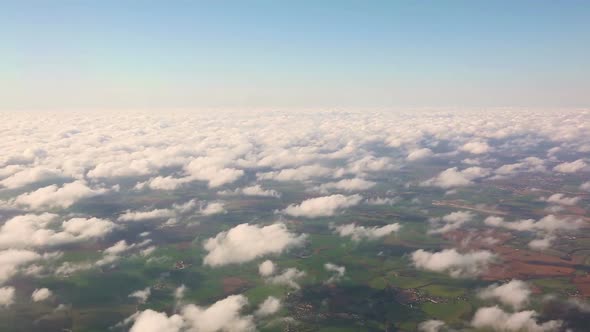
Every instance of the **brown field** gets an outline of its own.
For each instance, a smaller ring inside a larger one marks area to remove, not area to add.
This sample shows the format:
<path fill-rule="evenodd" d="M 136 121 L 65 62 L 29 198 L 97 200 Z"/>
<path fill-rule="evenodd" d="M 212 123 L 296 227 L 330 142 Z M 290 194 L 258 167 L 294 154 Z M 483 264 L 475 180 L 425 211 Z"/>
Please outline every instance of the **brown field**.
<path fill-rule="evenodd" d="M 242 290 L 246 287 L 250 285 L 250 282 L 244 279 L 237 277 L 227 277 L 222 279 L 223 290 L 225 294 L 232 294 L 237 293 Z"/>

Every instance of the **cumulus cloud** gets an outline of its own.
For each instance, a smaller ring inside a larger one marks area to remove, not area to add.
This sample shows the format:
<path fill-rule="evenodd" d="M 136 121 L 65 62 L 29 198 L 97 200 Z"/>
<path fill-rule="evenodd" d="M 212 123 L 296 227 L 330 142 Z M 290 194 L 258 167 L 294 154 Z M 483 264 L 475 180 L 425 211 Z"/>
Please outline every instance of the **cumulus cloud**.
<path fill-rule="evenodd" d="M 279 197 L 282 195 L 278 191 L 270 189 L 265 189 L 260 184 L 254 185 L 242 188 L 238 188 L 232 191 L 227 190 L 219 193 L 225 195 L 241 195 L 245 196 L 264 197 Z"/>
<path fill-rule="evenodd" d="M 334 173 L 333 169 L 319 165 L 307 165 L 296 168 L 284 169 L 279 171 L 275 171 L 263 173 L 258 173 L 257 178 L 261 180 L 270 180 L 286 182 L 289 181 L 303 181 L 315 178 L 328 177 L 332 177 Z"/>
<path fill-rule="evenodd" d="M 200 212 L 203 215 L 207 216 L 224 213 L 226 211 L 224 207 L 224 203 L 220 202 L 211 202 L 201 207 Z"/>
<path fill-rule="evenodd" d="M 485 271 L 489 264 L 495 260 L 495 255 L 491 252 L 486 250 L 476 251 L 465 253 L 460 253 L 455 249 L 447 249 L 433 253 L 420 249 L 412 253 L 411 258 L 413 264 L 416 268 L 426 270 L 437 272 L 445 272 L 454 277 L 473 277 Z"/>
<path fill-rule="evenodd" d="M 339 266 L 335 264 L 329 262 L 324 264 L 324 267 L 327 271 L 335 273 L 325 282 L 329 283 L 333 283 L 338 281 L 344 277 L 346 270 L 347 269 L 343 266 Z"/>
<path fill-rule="evenodd" d="M 532 231 L 552 233 L 561 230 L 573 230 L 577 229 L 583 225 L 583 220 L 567 217 L 562 218 L 552 215 L 548 215 L 537 221 L 530 219 L 507 222 L 503 218 L 495 216 L 488 217 L 483 221 L 486 225 L 494 227 L 500 227 L 518 231 Z"/>
<path fill-rule="evenodd" d="M 280 223 L 275 224 L 264 226 L 245 224 L 241 224 L 227 231 L 219 233 L 216 236 L 205 241 L 204 248 L 208 253 L 204 259 L 204 264 L 211 266 L 218 266 L 235 263 L 241 263 L 253 260 L 260 257 L 271 254 L 279 254 L 292 247 L 303 245 L 306 235 L 297 235 L 290 232 L 284 224 Z"/>
<path fill-rule="evenodd" d="M 400 200 L 398 197 L 375 197 L 373 198 L 369 198 L 365 200 L 365 203 L 369 205 L 392 205 L 396 203 Z"/>
<path fill-rule="evenodd" d="M 490 150 L 490 146 L 486 143 L 488 142 L 480 141 L 473 141 L 465 144 L 459 149 L 462 151 L 467 152 L 473 154 L 482 154 L 486 153 Z"/>
<path fill-rule="evenodd" d="M 335 215 L 338 211 L 338 210 L 354 206 L 360 203 L 363 197 L 359 195 L 344 196 L 346 195 L 337 194 L 335 195 L 327 196 L 309 199 L 304 201 L 297 205 L 293 204 L 283 210 L 284 213 L 295 217 L 304 217 L 311 218 L 331 216 Z"/>
<path fill-rule="evenodd" d="M 31 298 L 33 302 L 39 302 L 44 301 L 51 297 L 53 295 L 51 291 L 47 288 L 41 288 L 39 289 L 35 289 L 32 294 Z"/>
<path fill-rule="evenodd" d="M 563 194 L 561 193 L 557 193 L 552 195 L 545 199 L 545 201 L 549 203 L 553 203 L 563 205 L 575 205 L 579 202 L 581 198 L 579 197 L 567 197 Z"/>
<path fill-rule="evenodd" d="M 8 287 L 1 287 L 0 290 L 0 307 L 7 307 L 11 306 L 14 302 L 15 296 L 15 288 L 10 286 Z"/>
<path fill-rule="evenodd" d="M 456 211 L 458 212 L 453 212 L 440 218 L 436 218 L 431 220 L 431 224 L 436 228 L 431 230 L 430 229 L 429 233 L 437 234 L 438 233 L 445 233 L 460 228 L 464 224 L 474 219 L 474 214 L 470 212 L 464 211 Z"/>
<path fill-rule="evenodd" d="M 130 294 L 129 297 L 137 299 L 138 302 L 142 304 L 146 302 L 151 294 L 151 289 L 152 288 L 148 287 L 142 290 L 138 290 Z"/>
<path fill-rule="evenodd" d="M 412 151 L 407 155 L 406 159 L 409 161 L 415 161 L 424 159 L 432 156 L 433 154 L 432 150 L 427 148 L 420 148 L 422 149 L 417 149 Z"/>
<path fill-rule="evenodd" d="M 318 191 L 326 193 L 332 190 L 351 192 L 365 191 L 375 186 L 377 182 L 369 181 L 359 178 L 353 178 L 351 179 L 345 179 L 335 182 L 330 182 L 320 185 L 317 189 Z"/>
<path fill-rule="evenodd" d="M 455 167 L 447 169 L 439 174 L 435 177 L 421 183 L 424 186 L 434 186 L 446 189 L 472 185 L 474 180 L 486 177 L 490 174 L 490 170 L 484 168 L 473 166 L 460 171 Z"/>
<path fill-rule="evenodd" d="M 19 272 L 20 268 L 29 264 L 42 258 L 42 256 L 34 251 L 13 249 L 9 249 L 0 251 L 0 286 Z"/>
<path fill-rule="evenodd" d="M 546 236 L 544 237 L 532 240 L 528 243 L 528 245 L 531 249 L 536 250 L 540 250 L 540 251 L 549 249 L 556 237 L 552 236 Z"/>
<path fill-rule="evenodd" d="M 269 283 L 281 285 L 285 285 L 294 289 L 299 289 L 300 287 L 296 280 L 303 278 L 306 275 L 304 271 L 299 270 L 295 268 L 287 268 L 281 273 L 277 275 L 272 276 L 266 279 Z"/>
<path fill-rule="evenodd" d="M 533 310 L 522 311 L 513 313 L 508 313 L 496 306 L 490 307 L 479 308 L 476 312 L 471 322 L 471 325 L 476 328 L 486 328 L 498 331 L 528 331 L 532 332 L 557 331 L 562 324 L 562 322 L 553 320 L 542 323 L 537 322 L 537 318 L 538 314 Z"/>
<path fill-rule="evenodd" d="M 565 162 L 558 165 L 553 168 L 554 171 L 561 173 L 575 173 L 580 171 L 584 171 L 588 170 L 588 164 L 582 159 L 578 159 L 578 160 L 571 162 Z"/>
<path fill-rule="evenodd" d="M 256 310 L 255 315 L 261 317 L 263 317 L 271 315 L 279 311 L 281 307 L 281 301 L 273 296 L 269 296 L 265 301 L 261 303 L 258 309 Z"/>
<path fill-rule="evenodd" d="M 15 204 L 20 205 L 28 206 L 33 209 L 50 208 L 67 208 L 79 201 L 83 199 L 103 194 L 109 190 L 103 189 L 92 189 L 86 185 L 83 181 L 74 181 L 76 182 L 67 183 L 60 187 L 56 185 L 52 185 L 41 188 L 29 193 L 26 193 L 19 196 L 14 200 Z"/>
<path fill-rule="evenodd" d="M 133 318 L 135 321 L 129 332 L 180 332 L 184 324 L 183 318 L 181 316 L 176 314 L 168 317 L 166 313 L 162 313 L 149 309 L 148 309 L 141 312 Z"/>
<path fill-rule="evenodd" d="M 398 231 L 402 226 L 398 223 L 390 224 L 380 227 L 372 227 L 358 226 L 354 223 L 352 224 L 341 225 L 335 227 L 335 232 L 343 237 L 350 237 L 354 241 L 360 241 L 364 239 L 372 240 L 386 236 L 390 234 Z"/>
<path fill-rule="evenodd" d="M 506 164 L 496 169 L 494 173 L 500 176 L 507 176 L 525 172 L 546 172 L 545 162 L 541 159 L 536 157 L 527 157 L 516 163 L 510 164 Z"/>
<path fill-rule="evenodd" d="M 439 332 L 446 325 L 443 321 L 437 320 L 429 320 L 427 321 L 421 322 L 418 326 L 418 331 L 423 332 Z"/>
<path fill-rule="evenodd" d="M 47 213 L 38 215 L 28 214 L 14 217 L 8 220 L 0 229 L 0 248 L 30 248 L 50 246 L 54 246 L 100 238 L 111 232 L 119 226 L 108 220 L 96 218 L 73 218 L 62 222 L 60 226 L 56 227 L 55 225 L 58 219 L 58 215 Z"/>
<path fill-rule="evenodd" d="M 38 166 L 39 167 L 35 167 L 29 168 L 19 171 L 0 181 L 0 185 L 6 188 L 11 189 L 19 188 L 27 185 L 40 182 L 59 179 L 63 177 L 63 175 L 60 170 L 56 169 L 52 169 Z"/>
<path fill-rule="evenodd" d="M 189 327 L 190 331 L 206 332 L 227 331 L 254 331 L 256 328 L 254 322 L 253 316 L 249 315 L 241 315 L 241 311 L 248 305 L 248 301 L 246 297 L 242 295 L 232 295 L 215 303 L 208 307 L 202 307 L 191 304 L 186 306 L 182 309 L 182 316 Z"/>
<path fill-rule="evenodd" d="M 587 182 L 586 182 L 580 185 L 580 190 L 589 191 L 590 191 L 590 181 L 589 181 Z"/>
<path fill-rule="evenodd" d="M 270 260 L 266 260 L 260 264 L 259 267 L 259 274 L 264 277 L 272 275 L 275 271 L 276 268 L 274 263 Z"/>
<path fill-rule="evenodd" d="M 531 290 L 528 284 L 520 280 L 512 280 L 509 282 L 501 285 L 497 284 L 494 284 L 478 292 L 478 296 L 483 299 L 489 300 L 492 299 L 497 300 L 503 304 L 510 306 L 516 310 L 521 308 L 528 303 Z"/>
<path fill-rule="evenodd" d="M 174 211 L 170 209 L 156 209 L 148 211 L 127 211 L 123 214 L 118 217 L 118 221 L 141 221 L 154 219 L 169 218 L 174 217 L 175 215 Z"/>

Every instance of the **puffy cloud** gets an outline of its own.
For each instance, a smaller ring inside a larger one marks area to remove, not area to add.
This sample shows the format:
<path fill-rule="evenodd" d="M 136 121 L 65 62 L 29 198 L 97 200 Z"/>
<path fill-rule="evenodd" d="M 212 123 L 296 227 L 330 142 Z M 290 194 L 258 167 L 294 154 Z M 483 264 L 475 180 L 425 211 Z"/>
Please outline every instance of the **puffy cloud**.
<path fill-rule="evenodd" d="M 309 165 L 303 166 L 297 168 L 285 169 L 278 171 L 269 172 L 265 173 L 258 173 L 257 178 L 261 180 L 270 180 L 287 182 L 288 181 L 303 181 L 308 180 L 312 178 L 325 177 L 330 177 L 334 174 L 334 170 L 330 168 L 319 165 Z"/>
<path fill-rule="evenodd" d="M 224 186 L 222 185 L 233 183 L 244 175 L 244 171 L 239 169 L 229 168 L 225 167 L 225 161 L 216 158 L 208 157 L 200 157 L 193 160 L 187 165 L 185 167 L 185 171 L 190 174 L 189 178 L 192 180 L 208 181 L 208 187 L 213 188 Z"/>
<path fill-rule="evenodd" d="M 421 322 L 418 326 L 418 331 L 423 332 L 439 332 L 446 325 L 443 321 L 437 320 L 429 320 L 427 321 Z"/>
<path fill-rule="evenodd" d="M 20 268 L 42 258 L 42 256 L 35 252 L 27 250 L 9 249 L 7 250 L 0 251 L 0 285 L 7 281 L 13 276 L 18 273 Z"/>
<path fill-rule="evenodd" d="M 233 191 L 223 191 L 219 194 L 228 195 L 242 195 L 246 196 L 265 197 L 280 197 L 281 195 L 280 193 L 274 190 L 270 189 L 264 189 L 261 185 L 258 184 L 250 186 L 236 189 Z"/>
<path fill-rule="evenodd" d="M 213 202 L 209 203 L 200 209 L 200 213 L 203 215 L 207 216 L 224 213 L 225 211 L 224 204 L 221 202 Z"/>
<path fill-rule="evenodd" d="M 148 309 L 141 312 L 134 318 L 135 321 L 129 332 L 180 332 L 184 325 L 183 318 L 179 315 L 173 315 L 169 317 L 164 313 L 157 312 L 150 309 Z"/>
<path fill-rule="evenodd" d="M 334 272 L 334 275 L 330 277 L 327 281 L 327 283 L 333 283 L 338 281 L 345 276 L 346 268 L 343 266 L 339 266 L 335 264 L 329 262 L 324 264 L 324 268 L 328 271 L 330 272 Z"/>
<path fill-rule="evenodd" d="M 34 183 L 51 180 L 55 180 L 64 177 L 60 170 L 56 169 L 51 169 L 44 167 L 34 167 L 32 168 L 28 168 L 21 171 L 17 172 L 6 178 L 0 181 L 0 185 L 6 188 L 11 189 L 18 188 Z"/>
<path fill-rule="evenodd" d="M 467 152 L 473 154 L 482 154 L 486 153 L 490 151 L 490 147 L 489 146 L 486 142 L 480 141 L 473 141 L 465 144 L 459 149 L 462 151 Z"/>
<path fill-rule="evenodd" d="M 125 240 L 120 240 L 112 246 L 104 250 L 104 253 L 108 255 L 117 255 L 122 253 L 136 246 L 135 245 L 135 244 L 130 245 L 129 246 Z"/>
<path fill-rule="evenodd" d="M 563 194 L 561 193 L 557 193 L 552 195 L 545 199 L 546 202 L 559 204 L 562 205 L 575 205 L 579 202 L 581 198 L 579 197 L 567 197 Z"/>
<path fill-rule="evenodd" d="M 483 299 L 495 299 L 506 305 L 512 306 L 514 309 L 518 310 L 528 303 L 531 290 L 528 284 L 519 280 L 511 280 L 510 282 L 500 285 L 494 284 L 478 292 L 478 296 Z"/>
<path fill-rule="evenodd" d="M 545 164 L 543 160 L 539 158 L 535 157 L 528 157 L 523 159 L 517 163 L 503 165 L 495 170 L 494 173 L 500 176 L 514 175 L 515 174 L 525 172 L 545 172 L 546 170 Z"/>
<path fill-rule="evenodd" d="M 580 185 L 580 190 L 590 191 L 590 181 L 586 182 Z"/>
<path fill-rule="evenodd" d="M 259 274 L 264 277 L 272 275 L 275 271 L 276 268 L 274 263 L 270 260 L 266 260 L 260 264 L 259 267 Z"/>
<path fill-rule="evenodd" d="M 541 324 L 537 322 L 537 313 L 533 310 L 523 311 L 512 313 L 508 313 L 496 306 L 490 307 L 479 308 L 476 312 L 471 322 L 471 325 L 476 328 L 485 328 L 492 329 L 496 331 L 527 331 L 532 332 L 557 331 L 562 324 L 560 321 L 548 321 Z"/>
<path fill-rule="evenodd" d="M 319 217 L 332 216 L 336 214 L 338 210 L 350 207 L 358 204 L 362 201 L 362 196 L 358 195 L 345 196 L 340 194 L 325 196 L 306 200 L 297 205 L 293 204 L 283 210 L 284 213 L 295 217 L 301 217 L 314 218 Z"/>
<path fill-rule="evenodd" d="M 445 233 L 459 228 L 465 223 L 470 221 L 474 218 L 474 214 L 470 212 L 464 211 L 457 211 L 444 216 L 439 219 L 434 219 L 430 222 L 435 226 L 439 226 L 442 222 L 443 225 L 428 232 L 435 234 L 438 233 Z"/>
<path fill-rule="evenodd" d="M 11 306 L 14 302 L 15 296 L 15 288 L 13 287 L 1 287 L 0 290 L 0 306 L 3 307 L 7 307 Z"/>
<path fill-rule="evenodd" d="M 253 331 L 256 329 L 252 315 L 247 315 L 243 316 L 239 314 L 241 310 L 248 305 L 248 299 L 242 295 L 232 295 L 222 300 L 218 301 L 210 306 L 205 308 L 194 305 L 187 305 L 182 310 L 182 315 L 190 331 L 201 332 L 232 331 L 238 332 L 245 331 Z"/>
<path fill-rule="evenodd" d="M 588 170 L 588 164 L 582 159 L 578 159 L 578 160 L 571 162 L 565 162 L 558 165 L 553 168 L 554 171 L 561 173 L 576 173 L 576 172 Z"/>
<path fill-rule="evenodd" d="M 204 259 L 204 265 L 219 266 L 234 263 L 241 263 L 253 260 L 262 256 L 273 254 L 279 254 L 289 248 L 302 245 L 305 239 L 305 235 L 297 235 L 290 232 L 284 224 L 280 223 L 276 223 L 268 226 L 262 226 L 245 224 L 241 224 L 227 231 L 219 233 L 216 236 L 205 241 L 204 247 L 208 252 Z"/>
<path fill-rule="evenodd" d="M 374 198 L 369 198 L 365 200 L 365 203 L 369 205 L 392 205 L 398 202 L 400 198 L 396 197 L 376 197 Z"/>
<path fill-rule="evenodd" d="M 360 178 L 353 178 L 351 179 L 344 179 L 337 182 L 330 182 L 320 185 L 317 189 L 321 192 L 327 192 L 331 190 L 337 190 L 349 192 L 353 192 L 364 191 L 369 189 L 376 185 L 376 182 L 370 181 L 365 180 Z"/>
<path fill-rule="evenodd" d="M 288 286 L 294 289 L 299 289 L 300 287 L 296 280 L 303 278 L 306 275 L 304 271 L 301 271 L 295 268 L 287 268 L 280 274 L 270 277 L 266 279 L 269 283 Z"/>
<path fill-rule="evenodd" d="M 494 216 L 487 217 L 484 221 L 486 225 L 494 227 L 500 227 L 520 231 L 532 231 L 552 233 L 561 230 L 573 230 L 577 229 L 583 225 L 583 221 L 579 219 L 569 218 L 570 217 L 563 218 L 559 218 L 553 215 L 548 215 L 537 221 L 531 219 L 521 220 L 510 222 L 504 221 L 504 219 L 500 217 Z"/>
<path fill-rule="evenodd" d="M 450 168 L 440 173 L 435 177 L 421 183 L 426 186 L 434 186 L 446 189 L 457 187 L 467 186 L 472 185 L 474 180 L 488 176 L 491 172 L 487 169 L 483 168 L 474 166 L 460 171 L 458 171 L 457 167 Z"/>
<path fill-rule="evenodd" d="M 415 267 L 420 269 L 438 272 L 446 272 L 453 277 L 472 277 L 484 272 L 488 265 L 494 261 L 495 256 L 492 252 L 484 250 L 465 253 L 460 253 L 455 249 L 447 249 L 433 253 L 420 249 L 412 253 L 411 258 L 412 262 Z"/>
<path fill-rule="evenodd" d="M 146 220 L 159 219 L 170 218 L 175 216 L 175 212 L 170 209 L 156 209 L 148 211 L 127 211 L 123 214 L 118 217 L 118 221 L 142 221 Z"/>
<path fill-rule="evenodd" d="M 371 240 L 386 236 L 390 234 L 398 231 L 402 226 L 398 223 L 390 224 L 380 227 L 372 227 L 358 226 L 354 224 L 349 224 L 337 226 L 335 228 L 336 233 L 343 237 L 350 237 L 354 241 L 359 241 L 365 239 Z"/>
<path fill-rule="evenodd" d="M 256 310 L 255 315 L 258 316 L 263 317 L 271 315 L 277 312 L 281 307 L 281 301 L 273 296 L 269 296 L 265 301 L 261 303 L 258 309 Z"/>
<path fill-rule="evenodd" d="M 31 298 L 33 302 L 39 302 L 44 301 L 51 297 L 54 294 L 47 288 L 42 288 L 38 289 L 36 289 L 32 292 Z"/>
<path fill-rule="evenodd" d="M 424 159 L 432 156 L 433 154 L 432 150 L 431 150 L 427 148 L 423 148 L 415 150 L 414 150 L 407 155 L 406 160 L 410 161 L 414 161 Z"/>
<path fill-rule="evenodd" d="M 545 250 L 550 248 L 555 238 L 554 236 L 546 236 L 541 238 L 532 240 L 528 243 L 528 245 L 531 249 L 536 250 Z"/>
<path fill-rule="evenodd" d="M 80 200 L 91 197 L 103 194 L 108 191 L 105 189 L 91 189 L 82 181 L 74 181 L 76 182 L 67 183 L 60 187 L 56 185 L 52 185 L 44 187 L 32 192 L 23 194 L 17 197 L 14 202 L 19 205 L 25 205 L 34 209 L 47 208 L 68 208 Z"/>
<path fill-rule="evenodd" d="M 138 300 L 138 302 L 142 304 L 145 303 L 151 294 L 151 289 L 152 288 L 148 287 L 142 290 L 138 290 L 134 292 L 129 295 L 130 298 L 134 298 Z"/>

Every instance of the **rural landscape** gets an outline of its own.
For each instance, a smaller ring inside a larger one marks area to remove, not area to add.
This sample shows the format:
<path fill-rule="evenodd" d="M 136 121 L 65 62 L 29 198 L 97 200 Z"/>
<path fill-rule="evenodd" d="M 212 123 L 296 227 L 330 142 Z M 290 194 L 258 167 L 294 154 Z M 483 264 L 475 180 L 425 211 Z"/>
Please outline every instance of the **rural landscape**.
<path fill-rule="evenodd" d="M 486 117 L 473 113 L 422 112 L 418 118 L 386 114 L 318 113 L 291 115 L 260 112 L 253 120 L 239 115 L 177 115 L 165 118 L 143 114 L 118 116 L 114 127 L 109 117 L 61 113 L 58 120 L 45 116 L 20 115 L 4 118 L 2 130 L 11 138 L 2 150 L 2 225 L 0 229 L 1 331 L 171 331 L 451 331 L 585 331 L 590 314 L 590 217 L 590 167 L 586 152 L 590 150 L 590 112 L 528 113 L 540 122 L 506 110 Z"/>

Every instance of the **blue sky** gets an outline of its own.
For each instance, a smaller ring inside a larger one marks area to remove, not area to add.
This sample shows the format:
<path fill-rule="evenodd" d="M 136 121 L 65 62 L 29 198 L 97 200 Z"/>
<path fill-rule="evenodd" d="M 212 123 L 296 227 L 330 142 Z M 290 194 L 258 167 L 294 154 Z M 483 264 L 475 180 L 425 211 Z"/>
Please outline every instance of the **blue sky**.
<path fill-rule="evenodd" d="M 0 1 L 0 109 L 162 109 L 173 108 L 292 109 L 313 108 L 356 109 L 382 109 L 412 107 L 527 107 L 542 108 L 590 106 L 590 2 L 584 1 L 145 1 Z"/>

